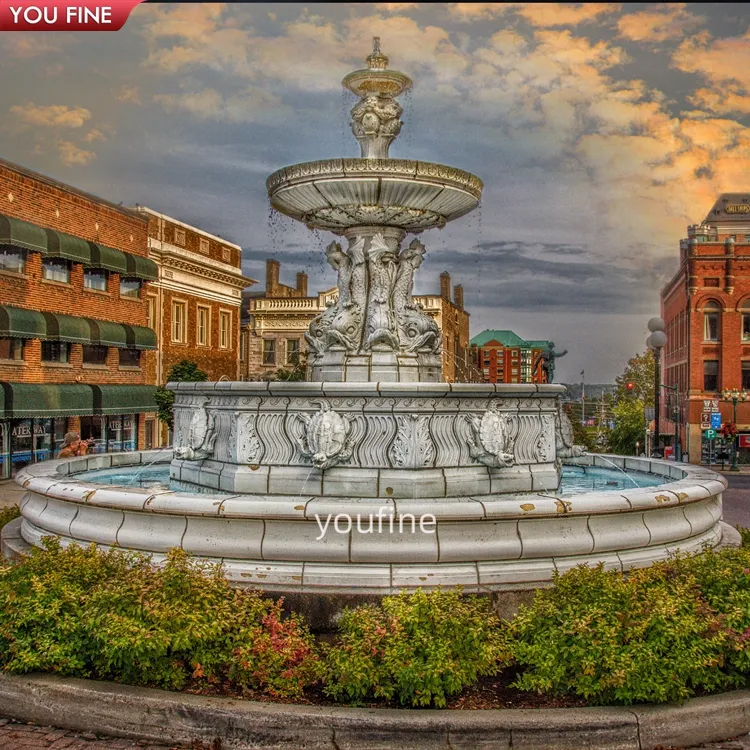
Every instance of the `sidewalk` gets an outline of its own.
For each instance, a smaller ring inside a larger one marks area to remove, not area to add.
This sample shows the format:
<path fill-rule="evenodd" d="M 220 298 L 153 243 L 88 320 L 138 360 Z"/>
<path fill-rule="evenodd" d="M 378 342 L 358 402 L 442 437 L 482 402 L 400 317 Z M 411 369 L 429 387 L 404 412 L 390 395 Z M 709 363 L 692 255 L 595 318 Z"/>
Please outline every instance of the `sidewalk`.
<path fill-rule="evenodd" d="M 0 510 L 15 505 L 19 505 L 24 492 L 23 488 L 13 480 L 0 480 Z"/>

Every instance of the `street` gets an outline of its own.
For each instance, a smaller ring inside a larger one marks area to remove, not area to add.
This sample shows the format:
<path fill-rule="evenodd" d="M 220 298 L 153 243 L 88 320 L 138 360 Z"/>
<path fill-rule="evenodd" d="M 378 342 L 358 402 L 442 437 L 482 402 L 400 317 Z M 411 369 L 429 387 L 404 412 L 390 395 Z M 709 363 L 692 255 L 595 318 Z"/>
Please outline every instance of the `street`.
<path fill-rule="evenodd" d="M 734 474 L 730 472 L 724 472 L 723 476 L 729 481 L 729 487 L 723 494 L 723 520 L 733 526 L 739 525 L 750 528 L 750 474 Z"/>

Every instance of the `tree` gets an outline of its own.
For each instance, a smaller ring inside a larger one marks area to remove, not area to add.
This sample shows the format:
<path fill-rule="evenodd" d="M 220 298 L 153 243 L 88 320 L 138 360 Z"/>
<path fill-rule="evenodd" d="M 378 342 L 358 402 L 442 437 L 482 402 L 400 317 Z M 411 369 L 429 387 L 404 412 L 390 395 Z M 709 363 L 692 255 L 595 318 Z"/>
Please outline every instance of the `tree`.
<path fill-rule="evenodd" d="M 280 368 L 271 376 L 271 379 L 281 381 L 302 381 L 306 380 L 307 366 L 307 352 L 297 353 L 292 355 L 292 366 L 290 369 Z"/>
<path fill-rule="evenodd" d="M 610 448 L 613 452 L 624 455 L 635 455 L 637 442 L 643 444 L 646 427 L 646 422 L 644 412 L 644 403 L 641 399 L 623 398 L 613 407 L 614 427 L 609 434 L 609 440 Z"/>
<path fill-rule="evenodd" d="M 584 446 L 587 451 L 595 451 L 595 442 L 594 437 L 589 430 L 587 430 L 581 422 L 580 416 L 574 413 L 574 403 L 565 403 L 564 407 L 572 426 L 574 442 L 575 444 Z"/>
<path fill-rule="evenodd" d="M 654 357 L 652 351 L 648 350 L 645 353 L 632 357 L 628 362 L 623 374 L 616 378 L 617 390 L 617 401 L 628 398 L 642 401 L 645 406 L 654 407 L 654 388 L 655 376 Z M 632 388 L 627 388 L 628 384 L 632 384 Z"/>
<path fill-rule="evenodd" d="M 172 366 L 167 374 L 167 382 L 203 382 L 208 380 L 208 374 L 200 370 L 195 362 L 185 359 Z M 158 419 L 167 424 L 169 428 L 173 430 L 173 406 L 175 398 L 175 393 L 163 386 L 159 386 L 155 392 L 155 400 L 158 408 L 157 413 Z"/>

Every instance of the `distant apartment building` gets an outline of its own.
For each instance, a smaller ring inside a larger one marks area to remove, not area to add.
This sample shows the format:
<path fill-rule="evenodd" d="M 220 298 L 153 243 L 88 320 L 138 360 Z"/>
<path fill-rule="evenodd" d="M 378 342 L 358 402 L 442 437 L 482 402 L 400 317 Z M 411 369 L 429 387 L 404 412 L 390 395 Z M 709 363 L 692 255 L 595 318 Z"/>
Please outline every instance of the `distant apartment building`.
<path fill-rule="evenodd" d="M 146 207 L 139 206 L 134 210 L 148 222 L 148 255 L 158 268 L 158 278 L 150 285 L 145 298 L 148 325 L 156 331 L 158 347 L 153 363 L 147 374 L 152 383 L 165 384 L 171 366 L 182 360 L 192 360 L 207 373 L 209 380 L 216 381 L 223 379 L 236 380 L 240 378 L 240 320 L 243 289 L 257 282 L 241 274 L 241 247 L 222 238 Z"/>
<path fill-rule="evenodd" d="M 335 287 L 308 297 L 308 278 L 304 272 L 297 273 L 295 287 L 280 283 L 280 263 L 269 259 L 266 264 L 266 286 L 264 291 L 244 293 L 242 340 L 242 378 L 248 380 L 271 380 L 278 369 L 291 367 L 299 355 L 308 352 L 304 334 L 313 318 L 337 299 L 339 290 Z M 443 333 L 443 374 L 445 382 L 467 382 L 481 377 L 474 368 L 469 355 L 469 313 L 463 308 L 463 289 L 459 284 L 454 288 L 452 300 L 450 275 L 444 272 L 440 277 L 440 295 L 416 295 L 414 299 L 434 319 Z"/>
<path fill-rule="evenodd" d="M 156 411 L 149 372 L 152 367 L 157 337 L 147 324 L 145 299 L 158 272 L 155 263 L 148 258 L 147 219 L 142 215 L 15 164 L 0 159 L 0 476 L 9 476 L 27 464 L 46 460 L 57 454 L 67 431 L 79 431 L 84 439 L 93 439 L 96 453 L 148 448 Z"/>
<path fill-rule="evenodd" d="M 535 367 L 539 356 L 548 346 L 549 342 L 545 340 L 524 340 L 511 330 L 486 330 L 471 339 L 471 349 L 475 365 L 483 373 L 485 381 L 493 383 L 545 383 L 544 374 L 540 366 Z"/>
<path fill-rule="evenodd" d="M 728 193 L 720 196 L 702 223 L 687 227 L 687 238 L 680 241 L 679 269 L 661 291 L 661 312 L 666 324 L 667 343 L 662 352 L 662 380 L 664 384 L 677 387 L 677 408 L 681 452 L 687 452 L 692 463 L 707 463 L 715 458 L 715 448 L 705 433 L 710 424 L 710 413 L 721 412 L 723 422 L 733 421 L 733 404 L 720 401 L 723 389 L 750 390 L 750 193 Z M 674 433 L 674 397 L 666 390 L 662 402 L 661 426 L 662 439 L 669 443 Z M 750 402 L 737 404 L 737 421 L 740 449 L 750 448 Z"/>

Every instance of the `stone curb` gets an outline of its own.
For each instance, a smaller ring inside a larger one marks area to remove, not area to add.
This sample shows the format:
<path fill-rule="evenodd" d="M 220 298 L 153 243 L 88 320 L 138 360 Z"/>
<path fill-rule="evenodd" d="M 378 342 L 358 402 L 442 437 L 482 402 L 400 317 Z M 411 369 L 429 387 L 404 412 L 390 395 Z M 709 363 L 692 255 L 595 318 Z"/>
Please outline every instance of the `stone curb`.
<path fill-rule="evenodd" d="M 251 748 L 259 750 L 511 750 L 580 750 L 585 747 L 600 750 L 654 750 L 658 747 L 685 746 L 718 741 L 750 731 L 750 689 L 690 700 L 683 705 L 564 709 L 450 710 L 365 709 L 279 704 L 190 695 L 88 680 L 42 675 L 0 675 L 0 715 L 22 721 L 106 735 L 166 743 L 210 742 L 219 737 L 224 748 Z"/>

